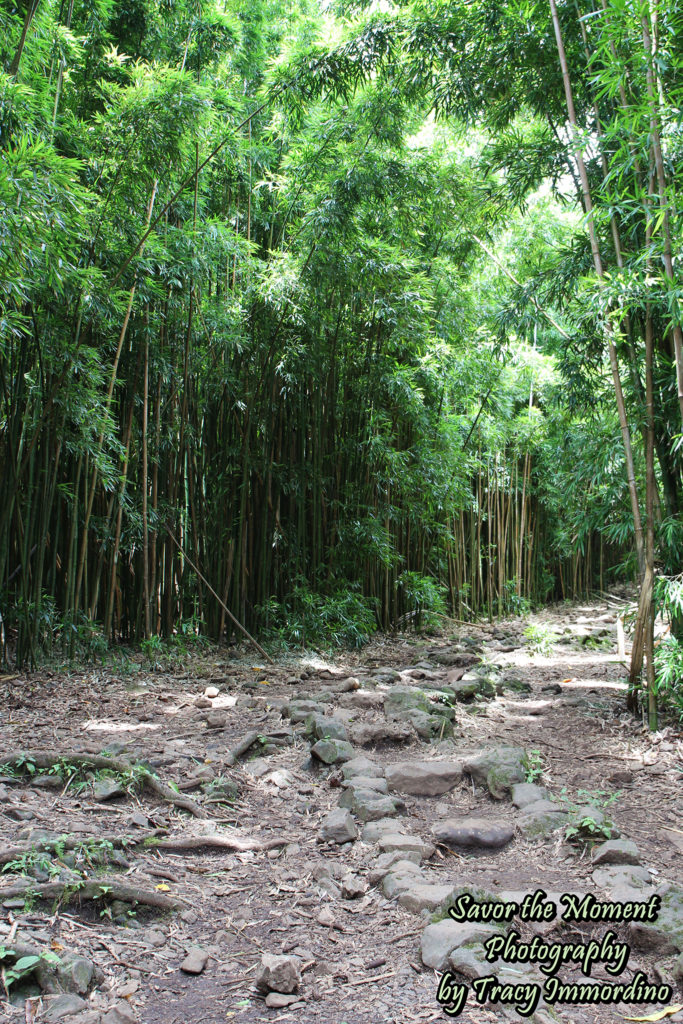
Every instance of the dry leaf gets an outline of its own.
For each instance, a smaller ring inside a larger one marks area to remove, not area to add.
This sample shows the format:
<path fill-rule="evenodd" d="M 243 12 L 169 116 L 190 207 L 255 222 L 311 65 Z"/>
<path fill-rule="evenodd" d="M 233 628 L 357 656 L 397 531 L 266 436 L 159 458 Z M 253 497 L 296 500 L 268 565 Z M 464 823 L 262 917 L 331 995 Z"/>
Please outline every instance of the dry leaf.
<path fill-rule="evenodd" d="M 628 1021 L 645 1022 L 654 1022 L 659 1021 L 680 1011 L 683 1010 L 683 1004 L 677 1004 L 664 1008 L 664 1009 L 645 1016 L 625 1017 L 623 1019 Z"/>
<path fill-rule="evenodd" d="M 170 891 L 170 886 L 164 883 L 160 883 L 155 886 L 155 890 L 160 891 Z"/>

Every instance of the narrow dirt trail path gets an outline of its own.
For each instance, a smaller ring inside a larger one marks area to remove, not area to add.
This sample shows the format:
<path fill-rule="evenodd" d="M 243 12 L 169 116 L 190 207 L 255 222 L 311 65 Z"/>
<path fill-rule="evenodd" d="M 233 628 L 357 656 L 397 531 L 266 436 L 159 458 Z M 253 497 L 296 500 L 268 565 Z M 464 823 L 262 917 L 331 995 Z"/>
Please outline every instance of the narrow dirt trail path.
<path fill-rule="evenodd" d="M 2 720 L 3 750 L 54 750 L 68 755 L 109 752 L 121 760 L 145 760 L 165 781 L 174 782 L 210 817 L 192 817 L 151 793 L 130 796 L 100 774 L 84 789 L 36 770 L 28 781 L 8 776 L 0 787 L 3 845 L 31 844 L 51 836 L 130 836 L 162 829 L 150 845 L 109 851 L 108 877 L 182 901 L 172 915 L 103 900 L 29 906 L 2 893 L 18 880 L 17 868 L 0 885 L 0 941 L 77 951 L 95 970 L 87 985 L 53 997 L 28 977 L 14 995 L 35 997 L 36 1018 L 90 1024 L 212 1024 L 223 1021 L 406 1022 L 447 1019 L 435 998 L 443 971 L 471 986 L 474 978 L 492 974 L 509 985 L 535 984 L 540 974 L 522 962 L 483 962 L 483 943 L 496 933 L 475 923 L 457 925 L 442 908 L 465 894 L 478 903 L 496 896 L 519 902 L 540 888 L 556 903 L 562 893 L 593 894 L 601 901 L 647 901 L 659 893 L 664 908 L 653 925 L 508 921 L 524 941 L 584 945 L 611 929 L 632 947 L 629 962 L 616 978 L 597 965 L 587 980 L 572 961 L 557 971 L 562 980 L 629 982 L 642 970 L 652 983 L 673 983 L 677 956 L 683 948 L 681 738 L 670 729 L 651 737 L 624 713 L 624 664 L 617 658 L 614 608 L 604 604 L 551 610 L 535 618 L 538 643 L 554 641 L 545 654 L 529 652 L 521 619 L 490 626 L 462 626 L 439 638 L 383 638 L 359 653 L 328 662 L 310 657 L 268 669 L 248 659 L 227 661 L 221 651 L 190 661 L 181 677 L 161 672 L 116 678 L 101 672 L 6 682 L 8 709 Z M 629 1005 L 539 1006 L 531 1020 L 599 1024 L 628 1016 Z M 460 1021 L 521 1020 L 514 1001 L 476 1004 L 471 988 Z M 567 841 L 567 834 L 580 829 L 626 840 L 591 856 L 589 844 Z M 64 855 L 32 876 L 39 882 L 90 869 Z M 229 754 L 243 738 L 254 740 L 235 764 Z M 283 957 L 268 976 L 262 969 L 263 955 Z M 9 1019 L 27 1019 L 25 1007 L 5 1005 Z M 662 1005 L 654 1002 L 630 1008 L 637 1015 Z M 216 835 L 236 849 L 211 848 Z M 441 907 L 442 923 L 429 924 Z"/>

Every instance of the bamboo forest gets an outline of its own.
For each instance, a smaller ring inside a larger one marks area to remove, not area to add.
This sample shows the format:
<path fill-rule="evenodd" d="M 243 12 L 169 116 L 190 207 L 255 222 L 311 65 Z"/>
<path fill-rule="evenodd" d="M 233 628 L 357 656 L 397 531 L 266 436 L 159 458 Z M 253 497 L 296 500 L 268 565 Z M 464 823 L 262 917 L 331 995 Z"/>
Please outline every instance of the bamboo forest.
<path fill-rule="evenodd" d="M 183 635 L 230 639 L 238 622 L 267 642 L 356 644 L 432 612 L 465 621 L 580 597 L 628 579 L 640 586 L 631 684 L 654 666 L 652 622 L 664 609 L 676 625 L 681 609 L 681 417 L 683 413 L 683 341 L 679 283 L 682 8 L 661 0 L 354 2 L 202 0 L 31 0 L 2 3 L 0 417 L 0 605 L 3 658 L 34 666 L 46 653 L 103 650 L 109 645 Z M 683 663 L 675 628 L 665 644 L 669 666 Z"/>
<path fill-rule="evenodd" d="M 426 1024 L 456 1017 L 464 1024 L 614 1024 L 614 1020 L 683 1022 L 683 195 L 683 0 L 0 0 L 0 1018 L 14 1024 Z"/>

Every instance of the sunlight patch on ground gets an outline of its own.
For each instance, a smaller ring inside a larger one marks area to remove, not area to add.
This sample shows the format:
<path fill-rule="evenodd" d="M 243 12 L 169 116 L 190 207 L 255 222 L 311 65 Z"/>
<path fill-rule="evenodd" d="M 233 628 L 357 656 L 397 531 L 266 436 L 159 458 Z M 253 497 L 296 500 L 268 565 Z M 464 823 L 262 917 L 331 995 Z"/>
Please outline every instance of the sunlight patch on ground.
<path fill-rule="evenodd" d="M 161 729 L 161 724 L 145 723 L 116 723 L 93 720 L 88 720 L 82 727 L 84 731 L 103 732 L 111 732 L 115 733 L 141 731 L 155 731 Z"/>

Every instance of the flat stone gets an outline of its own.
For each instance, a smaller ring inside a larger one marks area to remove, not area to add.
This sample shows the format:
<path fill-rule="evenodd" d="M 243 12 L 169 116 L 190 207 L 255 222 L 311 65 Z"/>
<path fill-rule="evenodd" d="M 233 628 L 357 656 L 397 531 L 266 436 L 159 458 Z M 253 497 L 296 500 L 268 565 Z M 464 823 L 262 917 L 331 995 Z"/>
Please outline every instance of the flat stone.
<path fill-rule="evenodd" d="M 531 838 L 542 838 L 565 826 L 568 820 L 568 810 L 548 800 L 540 800 L 526 806 L 518 818 L 517 823 L 524 834 Z"/>
<path fill-rule="evenodd" d="M 674 955 L 683 952 L 683 887 L 668 884 L 659 888 L 661 903 L 657 921 L 652 923 L 631 922 L 628 929 L 630 939 L 636 947 L 648 952 L 655 952 L 660 956 Z"/>
<path fill-rule="evenodd" d="M 399 820 L 389 817 L 374 820 L 365 824 L 362 830 L 362 840 L 367 843 L 375 843 L 379 840 L 381 836 L 388 833 L 405 832 L 407 826 Z"/>
<path fill-rule="evenodd" d="M 351 900 L 358 899 L 366 893 L 368 889 L 368 884 L 366 880 L 357 875 L 349 874 L 342 879 L 341 890 L 342 899 Z"/>
<path fill-rule="evenodd" d="M 340 807 L 348 807 L 357 818 L 364 823 L 399 814 L 405 812 L 405 804 L 398 798 L 385 795 L 369 790 L 356 790 L 352 789 L 345 791 L 339 802 Z"/>
<path fill-rule="evenodd" d="M 371 885 L 378 885 L 382 880 L 392 869 L 395 865 L 401 861 L 408 861 L 418 866 L 422 863 L 420 854 L 414 851 L 396 851 L 390 853 L 382 854 L 377 858 L 373 866 L 368 873 L 368 879 Z"/>
<path fill-rule="evenodd" d="M 514 827 L 508 823 L 479 818 L 467 818 L 465 819 L 449 819 L 434 826 L 432 830 L 437 839 L 446 845 L 464 848 L 497 849 L 510 842 L 514 834 Z"/>
<path fill-rule="evenodd" d="M 635 843 L 628 840 L 610 840 L 593 848 L 591 852 L 591 860 L 594 865 L 640 865 L 640 854 Z"/>
<path fill-rule="evenodd" d="M 124 1000 L 120 1000 L 102 1016 L 102 1024 L 134 1024 L 138 1019 L 136 1014 L 131 1006 Z"/>
<path fill-rule="evenodd" d="M 443 739 L 453 734 L 453 724 L 446 715 L 430 713 L 417 708 L 402 711 L 398 716 L 400 722 L 412 726 L 418 736 L 426 742 Z"/>
<path fill-rule="evenodd" d="M 343 740 L 329 739 L 327 740 L 323 739 L 315 743 L 311 748 L 311 754 L 319 760 L 327 764 L 335 764 L 350 760 L 354 758 L 355 752 L 351 744 Z"/>
<path fill-rule="evenodd" d="M 343 808 L 336 808 L 327 815 L 322 824 L 321 833 L 324 840 L 340 844 L 356 840 L 358 833 L 357 828 L 353 817 L 349 811 Z"/>
<path fill-rule="evenodd" d="M 196 697 L 193 703 L 196 708 L 201 709 L 208 709 L 213 707 L 213 703 L 209 698 L 203 695 L 199 695 L 201 696 Z"/>
<path fill-rule="evenodd" d="M 125 791 L 122 785 L 118 780 L 107 778 L 95 780 L 93 787 L 93 797 L 96 802 L 104 802 L 124 795 Z"/>
<path fill-rule="evenodd" d="M 45 1020 L 49 1022 L 57 1021 L 69 1016 L 88 1009 L 88 1005 L 86 1001 L 76 994 L 68 993 L 64 993 L 50 999 L 47 1011 L 45 1015 Z"/>
<path fill-rule="evenodd" d="M 377 723 L 359 723 L 351 727 L 351 735 L 353 742 L 360 746 L 369 747 L 384 743 L 404 743 L 409 742 L 414 738 L 414 734 L 409 725 L 393 722 L 381 722 Z"/>
<path fill-rule="evenodd" d="M 591 877 L 596 886 L 609 891 L 613 899 L 641 900 L 647 897 L 643 890 L 652 888 L 652 882 L 649 870 L 639 865 L 611 865 L 607 864 L 596 868 L 592 873 Z"/>
<path fill-rule="evenodd" d="M 205 968 L 209 958 L 209 954 L 204 950 L 199 947 L 191 947 L 188 951 L 186 956 L 180 966 L 180 970 L 188 974 L 197 975 L 202 973 Z"/>
<path fill-rule="evenodd" d="M 428 925 L 422 933 L 421 942 L 421 957 L 425 966 L 444 972 L 448 966 L 450 956 L 455 949 L 462 946 L 484 941 L 492 935 L 500 933 L 501 929 L 494 925 L 490 925 L 477 922 L 466 922 L 460 923 L 448 918 L 436 923 Z"/>
<path fill-rule="evenodd" d="M 514 784 L 511 789 L 511 794 L 512 802 L 517 808 L 522 809 L 535 802 L 548 799 L 548 792 L 546 788 L 530 783 L 523 782 Z"/>
<path fill-rule="evenodd" d="M 413 853 L 418 854 L 420 860 L 427 859 L 433 855 L 435 851 L 434 846 L 425 842 L 420 838 L 406 834 L 396 833 L 386 833 L 379 838 L 378 844 L 383 853 L 401 852 L 402 853 Z"/>
<path fill-rule="evenodd" d="M 385 772 L 384 767 L 375 763 L 364 757 L 356 757 L 344 763 L 341 770 L 344 779 L 349 779 L 356 776 L 380 778 L 384 776 Z"/>
<path fill-rule="evenodd" d="M 527 755 L 523 748 L 510 746 L 502 746 L 487 750 L 477 755 L 466 759 L 463 766 L 465 772 L 471 775 L 476 783 L 485 784 L 495 799 L 501 799 L 510 792 L 514 784 L 524 782 L 526 778 Z"/>
<path fill-rule="evenodd" d="M 452 891 L 452 886 L 441 884 L 433 884 L 417 883 L 400 893 L 398 897 L 398 904 L 411 913 L 418 914 L 426 911 L 432 912 L 438 909 L 448 898 Z"/>
<path fill-rule="evenodd" d="M 454 788 L 461 781 L 463 772 L 462 766 L 459 762 L 435 761 L 425 761 L 405 762 L 389 765 L 386 770 L 386 777 L 389 789 L 393 791 L 423 796 L 433 796 L 440 795 Z"/>
<path fill-rule="evenodd" d="M 388 792 L 388 785 L 386 779 L 379 777 L 354 776 L 342 782 L 342 787 L 346 789 L 361 789 L 370 790 L 385 794 Z"/>
<path fill-rule="evenodd" d="M 366 710 L 383 707 L 385 699 L 385 694 L 371 690 L 360 689 L 346 695 L 343 702 L 348 706 L 355 708 Z"/>
<path fill-rule="evenodd" d="M 327 716 L 316 713 L 308 715 L 305 721 L 305 734 L 319 740 L 334 739 L 339 740 L 348 741 L 348 734 L 344 723 L 332 716 Z"/>
<path fill-rule="evenodd" d="M 264 992 L 273 991 L 281 993 L 292 993 L 298 991 L 301 983 L 301 965 L 298 957 L 265 953 L 262 956 L 260 969 L 256 979 L 256 986 L 258 990 Z"/>
<path fill-rule="evenodd" d="M 400 893 L 411 889 L 416 885 L 424 882 L 424 877 L 418 866 L 407 860 L 403 860 L 396 863 L 392 868 L 383 878 L 381 884 L 382 891 L 387 899 L 392 899 Z"/>
<path fill-rule="evenodd" d="M 286 994 L 272 991 L 267 994 L 265 1001 L 265 1005 L 270 1008 L 284 1008 L 300 1001 L 301 997 L 295 994 Z"/>
<path fill-rule="evenodd" d="M 294 724 L 304 721 L 313 713 L 323 713 L 323 706 L 316 701 L 300 699 L 290 701 L 284 705 L 281 712 L 282 716 L 288 718 Z"/>

